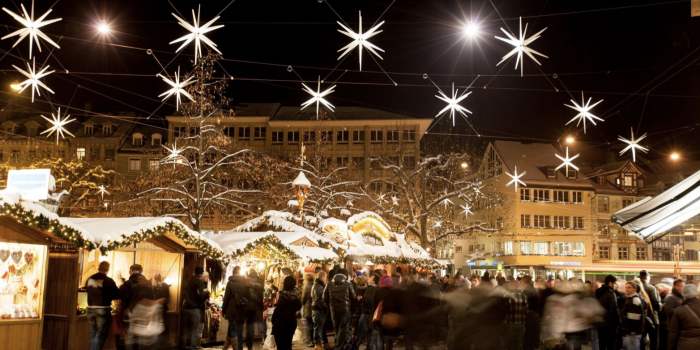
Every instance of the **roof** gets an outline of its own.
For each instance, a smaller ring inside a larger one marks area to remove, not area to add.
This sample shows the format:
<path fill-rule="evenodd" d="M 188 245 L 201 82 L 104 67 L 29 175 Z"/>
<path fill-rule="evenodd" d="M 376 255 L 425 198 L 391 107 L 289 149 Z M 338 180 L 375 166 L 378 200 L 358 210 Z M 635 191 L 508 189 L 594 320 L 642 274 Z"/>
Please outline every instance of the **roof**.
<path fill-rule="evenodd" d="M 241 103 L 235 105 L 234 108 L 235 116 L 239 117 L 252 116 L 273 116 L 278 111 L 280 107 L 280 103 Z"/>
<path fill-rule="evenodd" d="M 498 140 L 491 143 L 508 170 L 511 173 L 516 165 L 519 173 L 526 172 L 522 179 L 525 183 L 535 185 L 539 184 L 544 185 L 553 185 L 565 187 L 585 187 L 592 188 L 591 182 L 579 176 L 575 179 L 570 179 L 565 176 L 563 168 L 557 172 L 556 178 L 548 178 L 546 175 L 546 167 L 557 167 L 561 163 L 554 154 L 564 154 L 553 145 L 545 143 L 526 143 Z"/>
<path fill-rule="evenodd" d="M 337 106 L 333 112 L 327 112 L 328 119 L 333 120 L 390 120 L 413 119 L 432 119 L 430 118 L 420 118 L 373 108 L 350 106 Z M 308 108 L 302 111 L 300 107 L 292 106 L 285 106 L 280 108 L 271 120 L 316 120 L 316 114 L 315 108 Z"/>

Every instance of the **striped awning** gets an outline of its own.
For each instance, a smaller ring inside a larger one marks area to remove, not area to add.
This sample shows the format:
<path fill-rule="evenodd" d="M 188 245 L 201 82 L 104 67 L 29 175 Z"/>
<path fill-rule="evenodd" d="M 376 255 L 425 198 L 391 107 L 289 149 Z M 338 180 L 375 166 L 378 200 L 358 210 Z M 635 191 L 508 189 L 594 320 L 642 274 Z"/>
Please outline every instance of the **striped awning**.
<path fill-rule="evenodd" d="M 611 217 L 614 222 L 648 242 L 654 241 L 673 228 L 681 224 L 700 213 L 700 170 L 692 175 L 655 197 L 647 197 L 620 210 Z"/>

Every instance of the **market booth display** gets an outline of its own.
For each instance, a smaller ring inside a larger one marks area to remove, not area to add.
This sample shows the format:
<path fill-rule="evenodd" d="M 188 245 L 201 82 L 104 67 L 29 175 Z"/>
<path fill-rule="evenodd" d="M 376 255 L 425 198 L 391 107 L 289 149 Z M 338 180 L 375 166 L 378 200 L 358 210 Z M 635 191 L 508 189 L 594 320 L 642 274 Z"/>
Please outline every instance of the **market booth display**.
<path fill-rule="evenodd" d="M 100 261 L 111 262 L 110 275 L 119 285 L 128 277 L 128 267 L 135 262 L 144 266 L 144 274 L 149 280 L 159 273 L 164 282 L 169 284 L 170 297 L 166 319 L 171 346 L 177 344 L 182 286 L 194 267 L 186 264 L 197 264 L 202 259 L 197 259 L 198 254 L 217 259 L 223 258 L 224 254 L 217 245 L 173 218 L 152 217 L 140 218 L 73 218 L 59 217 L 40 202 L 24 200 L 10 195 L 1 195 L 0 200 L 4 216 L 22 226 L 33 227 L 63 243 L 50 245 L 48 252 L 48 275 L 43 318 L 44 348 L 59 349 L 88 349 L 89 328 L 84 312 L 87 297 L 79 291 L 84 285 L 86 278 L 96 271 Z M 108 341 L 105 346 L 113 346 L 114 342 Z"/>

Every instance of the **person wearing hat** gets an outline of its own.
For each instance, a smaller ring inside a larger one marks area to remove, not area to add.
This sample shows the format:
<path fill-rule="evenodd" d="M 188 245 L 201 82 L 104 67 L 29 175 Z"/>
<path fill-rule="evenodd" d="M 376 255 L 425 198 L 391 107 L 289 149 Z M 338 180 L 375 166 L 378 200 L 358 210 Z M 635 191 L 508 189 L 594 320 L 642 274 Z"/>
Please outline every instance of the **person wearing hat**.
<path fill-rule="evenodd" d="M 203 329 L 204 313 L 207 300 L 209 299 L 210 293 L 207 288 L 206 278 L 202 267 L 196 267 L 194 271 L 194 276 L 185 288 L 183 297 L 184 301 L 182 314 L 183 322 L 181 337 L 182 346 L 186 349 L 199 349 Z"/>
<path fill-rule="evenodd" d="M 617 281 L 616 277 L 612 275 L 607 275 L 604 280 L 604 284 L 595 291 L 595 296 L 605 311 L 603 318 L 603 322 L 599 324 L 597 329 L 599 345 L 599 350 L 618 350 L 617 344 L 618 332 L 621 321 L 621 317 L 618 302 L 618 296 L 615 290 L 615 285 Z"/>
<path fill-rule="evenodd" d="M 675 309 L 672 317 L 669 323 L 668 350 L 693 350 L 700 349 L 700 302 L 698 288 L 695 284 L 688 283 L 683 290 L 683 296 L 685 300 L 682 306 Z"/>

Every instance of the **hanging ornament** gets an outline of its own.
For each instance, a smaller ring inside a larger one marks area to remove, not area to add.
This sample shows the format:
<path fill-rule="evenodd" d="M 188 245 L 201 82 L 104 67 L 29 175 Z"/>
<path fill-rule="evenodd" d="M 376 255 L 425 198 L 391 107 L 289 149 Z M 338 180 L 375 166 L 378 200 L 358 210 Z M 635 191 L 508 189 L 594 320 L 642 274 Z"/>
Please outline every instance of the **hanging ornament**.
<path fill-rule="evenodd" d="M 579 113 L 564 125 L 568 125 L 574 121 L 577 121 L 576 126 L 578 127 L 582 122 L 583 124 L 584 135 L 586 132 L 586 122 L 588 121 L 594 125 L 597 125 L 596 120 L 600 121 L 604 121 L 603 119 L 591 113 L 591 110 L 596 106 L 603 101 L 602 99 L 598 101 L 591 105 L 592 98 L 589 97 L 587 101 L 585 100 L 583 92 L 581 92 L 581 105 L 572 99 L 570 100 L 574 106 L 566 104 L 564 105 L 568 107 L 577 111 Z"/>
<path fill-rule="evenodd" d="M 439 95 L 434 95 L 439 99 L 448 104 L 436 115 L 436 118 L 449 110 L 452 121 L 452 126 L 455 127 L 455 116 L 457 112 L 466 119 L 469 116 L 466 114 L 472 114 L 472 112 L 459 104 L 471 94 L 471 91 L 467 92 L 465 88 L 464 92 L 460 96 L 459 89 L 455 90 L 454 83 L 453 81 L 452 88 L 451 97 L 448 97 L 444 92 L 440 90 L 438 91 Z"/>
<path fill-rule="evenodd" d="M 303 90 L 312 96 L 311 98 L 304 102 L 301 106 L 301 110 L 305 109 L 312 104 L 316 104 L 316 119 L 319 120 L 319 109 L 321 104 L 332 112 L 333 112 L 335 107 L 325 98 L 327 96 L 334 92 L 336 85 L 334 85 L 327 89 L 323 91 L 320 90 L 320 75 L 317 81 L 317 90 L 315 91 L 302 82 Z"/>
<path fill-rule="evenodd" d="M 47 72 L 50 66 L 48 65 L 42 68 L 37 73 L 35 66 L 35 59 L 32 59 L 32 64 L 30 67 L 29 62 L 26 62 L 27 67 L 26 71 L 14 65 L 12 65 L 15 69 L 25 76 L 27 79 L 19 83 L 17 92 L 22 93 L 27 87 L 31 86 L 32 95 L 31 102 L 34 103 L 34 98 L 35 92 L 40 97 L 40 87 L 46 90 L 52 94 L 55 92 L 52 90 L 39 79 L 41 79 L 55 72 L 54 70 L 49 71 Z"/>
<path fill-rule="evenodd" d="M 562 161 L 562 162 L 559 166 L 554 169 L 558 170 L 563 167 L 565 168 L 565 171 L 567 178 L 569 175 L 568 176 L 569 166 L 577 171 L 580 169 L 577 166 L 572 163 L 573 161 L 574 160 L 580 156 L 580 154 L 576 154 L 575 156 L 569 157 L 569 149 L 567 146 L 565 149 L 565 156 L 563 157 L 558 154 L 555 154 L 556 157 Z"/>
<path fill-rule="evenodd" d="M 495 36 L 495 38 L 507 43 L 514 48 L 506 54 L 497 64 L 498 66 L 512 56 L 516 55 L 515 69 L 520 68 L 521 78 L 523 75 L 523 66 L 524 68 L 523 54 L 527 55 L 527 56 L 540 66 L 541 64 L 536 56 L 547 58 L 549 57 L 527 46 L 529 45 L 541 37 L 541 35 L 547 28 L 543 29 L 531 36 L 527 38 L 527 22 L 524 31 L 522 27 L 522 18 L 519 18 L 519 35 L 516 39 L 515 35 L 507 31 L 501 27 L 500 30 L 508 37 L 506 38 Z"/>
<path fill-rule="evenodd" d="M 35 20 L 34 17 L 34 1 L 32 1 L 30 13 L 27 12 L 23 4 L 19 4 L 22 11 L 22 16 L 11 11 L 4 7 L 1 9 L 11 16 L 24 27 L 6 35 L 1 38 L 2 40 L 16 36 L 18 37 L 17 41 L 13 44 L 13 48 L 21 42 L 24 38 L 29 37 L 29 58 L 33 58 L 33 44 L 35 43 L 40 53 L 41 51 L 40 38 L 44 40 L 56 48 L 60 48 L 60 46 L 40 30 L 42 27 L 62 20 L 62 18 L 58 18 L 45 20 L 48 15 L 53 11 L 50 9 L 41 16 Z"/>
<path fill-rule="evenodd" d="M 513 174 L 511 174 L 507 172 L 506 173 L 511 179 L 506 185 L 506 187 L 513 185 L 514 185 L 515 191 L 516 193 L 518 190 L 518 185 L 522 185 L 524 187 L 528 186 L 520 179 L 525 175 L 526 175 L 526 171 L 519 173 L 518 174 L 517 165 L 515 165 Z"/>
<path fill-rule="evenodd" d="M 181 51 L 185 46 L 194 41 L 194 59 L 196 65 L 197 63 L 197 58 L 202 57 L 201 46 L 202 42 L 210 48 L 220 54 L 216 44 L 205 35 L 206 34 L 217 29 L 224 27 L 224 25 L 217 25 L 213 26 L 211 25 L 221 17 L 217 16 L 200 27 L 200 18 L 201 6 L 200 4 L 196 15 L 192 8 L 192 16 L 193 20 L 192 24 L 179 17 L 173 13 L 172 14 L 178 21 L 180 25 L 190 32 L 190 33 L 183 36 L 170 42 L 171 45 L 179 42 L 183 42 L 181 46 L 175 51 L 177 52 Z"/>
<path fill-rule="evenodd" d="M 349 53 L 356 47 L 358 48 L 359 70 L 362 71 L 362 62 L 363 48 L 366 48 L 368 52 L 383 60 L 383 59 L 378 51 L 385 52 L 385 51 L 368 40 L 383 31 L 378 29 L 386 22 L 383 21 L 374 26 L 367 31 L 363 33 L 361 12 L 359 12 L 359 27 L 357 33 L 338 21 L 336 22 L 342 29 L 338 29 L 339 32 L 353 39 L 350 43 L 338 50 L 338 52 L 342 52 L 338 58 L 339 60 Z"/>
<path fill-rule="evenodd" d="M 171 80 L 167 77 L 160 74 L 156 75 L 159 77 L 172 88 L 158 95 L 158 97 L 162 97 L 162 101 L 164 101 L 174 94 L 176 97 L 176 110 L 180 111 L 179 110 L 179 105 L 181 102 L 181 95 L 187 97 L 190 101 L 194 101 L 193 98 L 184 88 L 194 82 L 194 77 L 192 76 L 183 81 L 180 81 L 180 67 L 178 66 L 177 74 L 174 76 L 174 80 Z"/>
<path fill-rule="evenodd" d="M 41 133 L 41 135 L 46 134 L 46 137 L 50 137 L 54 133 L 56 137 L 56 144 L 58 144 L 59 140 L 65 138 L 65 134 L 66 134 L 72 137 L 76 136 L 65 128 L 67 124 L 76 120 L 71 118 L 69 114 L 63 117 L 61 115 L 61 110 L 59 106 L 56 114 L 51 113 L 51 120 L 43 115 L 40 116 L 51 124 L 50 127 Z"/>
<path fill-rule="evenodd" d="M 644 153 L 648 152 L 649 150 L 648 148 L 643 146 L 639 144 L 642 140 L 646 138 L 647 134 L 646 133 L 637 139 L 635 139 L 634 132 L 632 128 L 630 128 L 631 135 L 630 139 L 626 139 L 622 136 L 618 136 L 618 140 L 628 145 L 620 151 L 619 154 L 622 155 L 629 150 L 631 151 L 633 162 L 636 162 L 636 151 L 638 150 Z"/>

